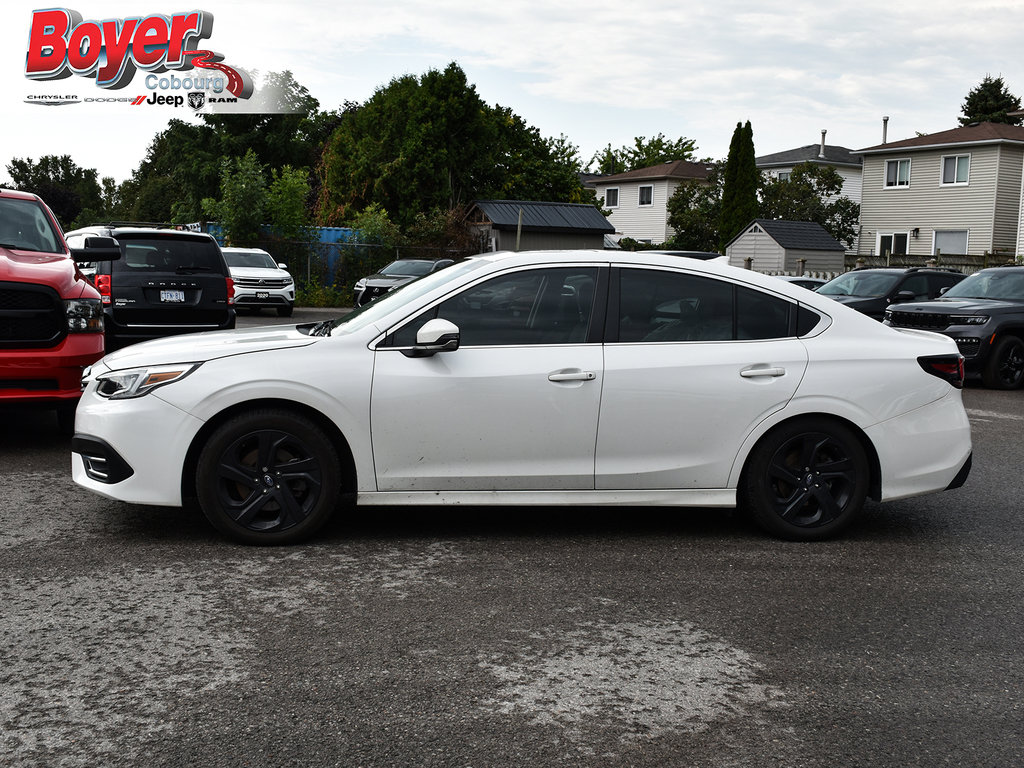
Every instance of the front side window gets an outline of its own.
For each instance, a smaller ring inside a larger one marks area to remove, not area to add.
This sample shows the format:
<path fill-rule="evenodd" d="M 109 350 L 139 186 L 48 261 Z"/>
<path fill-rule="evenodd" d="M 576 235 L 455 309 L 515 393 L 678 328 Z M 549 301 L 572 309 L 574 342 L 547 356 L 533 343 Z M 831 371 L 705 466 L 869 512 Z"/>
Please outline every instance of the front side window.
<path fill-rule="evenodd" d="M 611 208 L 619 206 L 619 188 L 608 188 L 605 193 L 605 207 Z"/>
<path fill-rule="evenodd" d="M 597 274 L 597 267 L 554 267 L 520 271 L 496 277 L 467 289 L 424 312 L 392 334 L 387 344 L 394 347 L 409 347 L 415 344 L 417 331 L 430 319 L 441 318 L 454 323 L 460 330 L 460 347 L 583 343 L 586 339 L 594 302 Z"/>
<path fill-rule="evenodd" d="M 910 175 L 911 163 L 910 159 L 886 160 L 885 171 L 885 188 L 905 187 L 910 185 Z"/>
<path fill-rule="evenodd" d="M 653 204 L 653 185 L 645 185 L 639 187 L 639 196 L 638 201 L 640 206 L 649 206 Z"/>
<path fill-rule="evenodd" d="M 717 341 L 780 338 L 793 335 L 790 331 L 791 303 L 777 297 L 720 280 L 692 275 L 652 270 L 622 269 L 619 282 L 618 341 L 628 343 L 643 342 Z"/>
<path fill-rule="evenodd" d="M 970 155 L 958 155 L 952 156 L 942 157 L 942 174 L 941 185 L 964 185 L 968 184 L 969 178 Z"/>

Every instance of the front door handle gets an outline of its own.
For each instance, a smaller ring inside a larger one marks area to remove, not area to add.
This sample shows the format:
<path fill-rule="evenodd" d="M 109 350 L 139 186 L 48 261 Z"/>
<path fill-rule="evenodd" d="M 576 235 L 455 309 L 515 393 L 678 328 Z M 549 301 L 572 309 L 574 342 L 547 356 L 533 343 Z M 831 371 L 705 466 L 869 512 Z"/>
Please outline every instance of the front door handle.
<path fill-rule="evenodd" d="M 548 380 L 554 382 L 577 381 L 590 381 L 596 379 L 596 373 L 588 371 L 577 371 L 573 372 L 557 372 L 549 374 Z"/>
<path fill-rule="evenodd" d="M 768 377 L 777 377 L 785 375 L 785 369 L 780 367 L 767 367 L 763 368 L 748 368 L 740 371 L 740 376 L 747 378 Z"/>

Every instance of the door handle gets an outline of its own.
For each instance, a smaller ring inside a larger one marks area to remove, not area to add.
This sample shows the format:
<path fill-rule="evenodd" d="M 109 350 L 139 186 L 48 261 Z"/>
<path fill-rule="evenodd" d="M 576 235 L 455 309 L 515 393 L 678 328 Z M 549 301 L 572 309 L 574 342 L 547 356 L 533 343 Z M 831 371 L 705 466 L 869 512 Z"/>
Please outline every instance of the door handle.
<path fill-rule="evenodd" d="M 768 367 L 764 368 L 748 368 L 740 371 L 740 376 L 746 378 L 769 377 L 777 377 L 785 375 L 785 369 L 780 367 Z"/>
<path fill-rule="evenodd" d="M 596 373 L 588 371 L 577 371 L 573 372 L 558 372 L 549 374 L 548 380 L 553 382 L 576 381 L 590 381 L 596 379 Z"/>

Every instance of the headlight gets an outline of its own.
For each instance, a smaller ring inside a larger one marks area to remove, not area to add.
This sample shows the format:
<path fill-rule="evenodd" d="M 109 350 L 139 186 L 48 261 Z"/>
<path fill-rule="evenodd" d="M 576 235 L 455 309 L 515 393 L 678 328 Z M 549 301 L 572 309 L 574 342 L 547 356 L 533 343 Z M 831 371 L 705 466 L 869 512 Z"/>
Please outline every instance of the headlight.
<path fill-rule="evenodd" d="M 366 283 L 364 279 L 359 279 L 354 287 L 354 290 L 359 291 L 364 290 Z"/>
<path fill-rule="evenodd" d="M 96 392 L 99 396 L 110 399 L 127 399 L 143 396 L 157 388 L 180 380 L 199 367 L 201 363 L 186 363 L 184 364 L 157 366 L 118 371 L 98 376 Z"/>
<path fill-rule="evenodd" d="M 949 318 L 952 325 L 983 325 L 989 321 L 989 317 L 981 315 L 954 315 Z"/>
<path fill-rule="evenodd" d="M 65 313 L 68 333 L 103 333 L 103 309 L 100 299 L 71 299 L 64 301 Z"/>

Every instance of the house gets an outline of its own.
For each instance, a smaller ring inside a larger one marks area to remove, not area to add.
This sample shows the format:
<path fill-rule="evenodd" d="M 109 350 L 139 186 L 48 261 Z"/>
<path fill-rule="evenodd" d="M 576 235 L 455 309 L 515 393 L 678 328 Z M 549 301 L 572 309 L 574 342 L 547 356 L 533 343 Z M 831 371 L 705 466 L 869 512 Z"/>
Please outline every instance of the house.
<path fill-rule="evenodd" d="M 1024 167 L 1024 127 L 996 123 L 982 122 L 942 132 L 879 145 L 857 151 L 864 157 L 859 256 L 908 254 L 912 256 L 1005 254 L 1021 253 L 1022 205 L 1022 171 Z"/>
<path fill-rule="evenodd" d="M 608 219 L 614 227 L 614 231 L 622 236 L 649 243 L 662 243 L 670 239 L 675 233 L 668 223 L 667 201 L 681 183 L 687 180 L 706 181 L 713 166 L 707 163 L 678 160 L 616 174 L 600 176 L 590 180 L 603 207 L 611 212 Z"/>
<path fill-rule="evenodd" d="M 862 174 L 862 157 L 853 150 L 839 146 L 825 144 L 827 130 L 821 130 L 821 142 L 755 158 L 755 165 L 768 179 L 786 179 L 796 166 L 807 162 L 833 167 L 843 180 L 843 185 L 839 194 L 859 204 L 861 200 Z"/>
<path fill-rule="evenodd" d="M 755 270 L 763 273 L 778 274 L 839 273 L 844 271 L 845 247 L 818 223 L 765 219 L 755 219 L 726 245 L 726 255 L 731 265 Z"/>
<path fill-rule="evenodd" d="M 606 236 L 614 233 L 614 227 L 595 205 L 528 201 L 500 200 L 476 200 L 467 214 L 467 221 L 480 232 L 482 237 L 492 251 L 503 250 L 518 251 L 552 249 L 604 249 Z"/>

